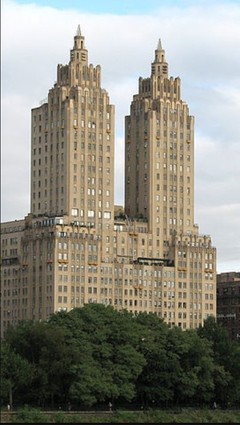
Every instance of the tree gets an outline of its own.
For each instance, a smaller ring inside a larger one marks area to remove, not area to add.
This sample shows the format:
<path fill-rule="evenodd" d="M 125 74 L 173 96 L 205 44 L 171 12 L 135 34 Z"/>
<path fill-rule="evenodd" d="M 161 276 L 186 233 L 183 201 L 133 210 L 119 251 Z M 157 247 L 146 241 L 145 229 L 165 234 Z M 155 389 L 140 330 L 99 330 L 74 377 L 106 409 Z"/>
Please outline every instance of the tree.
<path fill-rule="evenodd" d="M 47 322 L 35 322 L 27 321 L 21 323 L 14 328 L 10 329 L 6 336 L 6 340 L 17 353 L 28 361 L 34 370 L 34 376 L 31 383 L 31 390 L 26 396 L 28 402 L 33 402 L 42 405 L 46 403 L 54 404 L 56 400 L 61 403 L 66 401 L 70 387 L 74 378 L 72 366 L 76 360 L 78 353 L 66 343 L 65 331 L 64 327 L 57 326 Z M 25 393 L 23 393 L 22 400 L 24 402 Z"/>
<path fill-rule="evenodd" d="M 73 331 L 73 337 L 75 341 L 84 341 L 84 346 L 80 348 L 82 355 L 88 346 L 88 353 L 82 357 L 82 362 L 78 363 L 75 367 L 77 379 L 71 387 L 71 393 L 74 398 L 89 405 L 100 402 L 114 401 L 121 397 L 130 400 L 135 396 L 136 392 L 135 384 L 136 378 L 140 373 L 145 362 L 143 355 L 137 351 L 138 333 L 138 326 L 134 321 L 131 314 L 126 311 L 119 312 L 111 306 L 106 306 L 99 304 L 88 304 L 83 307 L 74 309 L 69 313 L 69 317 L 67 321 Z M 52 319 L 56 322 L 57 316 Z M 74 320 L 75 326 L 71 325 Z"/>
<path fill-rule="evenodd" d="M 196 402 L 201 405 L 204 404 L 209 403 L 214 395 L 214 372 L 215 368 L 214 363 L 214 359 L 211 345 L 207 339 L 201 338 L 198 335 L 195 330 L 187 330 L 184 334 L 188 344 L 188 349 L 186 353 L 181 356 L 181 362 L 184 372 L 189 376 L 189 381 L 187 391 L 191 388 L 194 388 L 194 392 L 190 398 L 191 401 Z M 184 392 L 182 387 L 180 392 L 182 400 L 184 402 Z"/>
<path fill-rule="evenodd" d="M 234 356 L 238 353 L 234 349 L 234 345 L 229 338 L 226 329 L 221 325 L 217 323 L 216 319 L 212 315 L 204 321 L 204 325 L 198 328 L 197 332 L 200 337 L 208 340 L 212 346 L 214 363 L 215 367 L 214 374 L 214 378 L 215 392 L 214 399 L 225 408 L 229 401 L 235 399 L 237 386 L 239 389 L 240 365 L 240 359 L 239 355 L 236 356 L 238 360 L 236 363 Z"/>
<path fill-rule="evenodd" d="M 13 399 L 15 392 L 21 388 L 26 386 L 31 383 L 34 374 L 34 370 L 26 359 L 22 358 L 19 354 L 15 352 L 6 341 L 3 340 L 1 343 L 1 366 L 0 371 L 1 389 L 1 393 L 2 399 L 6 400 L 8 398 L 9 405 L 12 406 L 13 404 Z"/>
<path fill-rule="evenodd" d="M 173 377 L 175 373 L 173 365 L 176 359 L 174 353 L 171 353 L 172 357 L 171 360 L 167 348 L 167 341 L 169 332 L 169 328 L 165 322 L 153 313 L 140 313 L 135 320 L 141 327 L 141 336 L 139 339 L 139 351 L 145 356 L 146 364 L 141 373 L 137 379 L 137 385 L 138 392 L 137 396 L 138 402 L 142 405 L 155 405 L 167 404 L 173 400 L 174 392 Z"/>

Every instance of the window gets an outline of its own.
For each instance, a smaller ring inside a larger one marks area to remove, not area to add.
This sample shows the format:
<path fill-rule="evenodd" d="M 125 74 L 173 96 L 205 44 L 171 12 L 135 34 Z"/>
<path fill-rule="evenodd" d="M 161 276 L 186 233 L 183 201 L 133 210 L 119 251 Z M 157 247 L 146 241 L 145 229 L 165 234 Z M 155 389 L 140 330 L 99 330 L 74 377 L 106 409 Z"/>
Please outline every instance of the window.
<path fill-rule="evenodd" d="M 111 212 L 105 211 L 104 214 L 104 218 L 107 219 L 111 219 Z"/>

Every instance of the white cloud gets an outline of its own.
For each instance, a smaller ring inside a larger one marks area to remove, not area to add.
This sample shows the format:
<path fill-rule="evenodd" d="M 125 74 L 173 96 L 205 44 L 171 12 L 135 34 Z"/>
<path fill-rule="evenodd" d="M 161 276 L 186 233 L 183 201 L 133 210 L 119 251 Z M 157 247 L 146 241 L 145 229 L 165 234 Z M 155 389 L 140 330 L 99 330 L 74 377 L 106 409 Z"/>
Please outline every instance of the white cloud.
<path fill-rule="evenodd" d="M 5 0 L 2 8 L 2 221 L 23 217 L 29 212 L 30 128 L 31 109 L 39 104 L 40 100 L 46 98 L 49 90 L 55 82 L 58 63 L 68 63 L 76 29 L 80 22 L 89 54 L 89 62 L 102 67 L 102 86 L 108 91 L 111 103 L 116 106 L 116 143 L 115 202 L 123 204 L 124 166 L 124 116 L 128 115 L 133 94 L 137 93 L 139 76 L 149 77 L 158 39 L 161 38 L 169 66 L 169 74 L 182 79 L 182 98 L 188 103 L 191 114 L 195 116 L 195 214 L 201 233 L 210 234 L 218 252 L 218 271 L 240 271 L 240 250 L 238 241 L 240 234 L 240 187 L 240 147 L 240 57 L 239 53 L 240 37 L 240 6 L 232 3 L 211 4 L 205 3 L 182 8 L 161 7 L 150 15 L 128 16 L 84 14 L 73 10 L 64 11 L 30 5 L 18 5 L 13 1 Z"/>

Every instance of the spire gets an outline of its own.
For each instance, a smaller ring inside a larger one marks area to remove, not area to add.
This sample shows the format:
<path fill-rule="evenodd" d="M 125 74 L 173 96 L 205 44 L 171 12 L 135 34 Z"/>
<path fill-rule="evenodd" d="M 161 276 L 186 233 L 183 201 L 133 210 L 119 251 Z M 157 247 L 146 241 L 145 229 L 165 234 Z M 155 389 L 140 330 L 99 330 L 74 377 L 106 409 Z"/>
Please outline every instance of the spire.
<path fill-rule="evenodd" d="M 79 63 L 80 62 L 85 64 L 86 66 L 88 62 L 88 52 L 86 48 L 85 47 L 85 37 L 82 35 L 80 25 L 78 25 L 77 28 L 76 34 L 74 37 L 74 44 L 73 48 L 70 53 L 70 57 L 71 61 L 76 61 L 76 63 Z"/>
<path fill-rule="evenodd" d="M 78 24 L 76 35 L 77 36 L 81 36 L 81 31 L 80 24 Z"/>
<path fill-rule="evenodd" d="M 159 37 L 157 49 L 158 51 L 163 50 L 162 47 L 161 39 Z"/>
<path fill-rule="evenodd" d="M 155 51 L 155 55 L 154 62 L 152 62 L 152 76 L 153 74 L 158 75 L 163 75 L 167 77 L 168 77 L 168 65 L 165 59 L 165 52 L 162 46 L 161 39 L 162 38 L 159 38 L 157 47 Z"/>

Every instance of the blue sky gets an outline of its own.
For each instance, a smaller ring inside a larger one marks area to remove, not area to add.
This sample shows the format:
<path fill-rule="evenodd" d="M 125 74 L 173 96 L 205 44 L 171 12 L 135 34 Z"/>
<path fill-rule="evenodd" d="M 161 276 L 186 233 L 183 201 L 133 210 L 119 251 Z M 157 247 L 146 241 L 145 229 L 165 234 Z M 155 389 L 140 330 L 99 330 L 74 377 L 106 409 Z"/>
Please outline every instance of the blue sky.
<path fill-rule="evenodd" d="M 240 1 L 218 0 L 174 0 L 110 0 L 40 1 L 4 0 L 2 4 L 1 17 L 2 88 L 2 112 L 1 221 L 21 219 L 30 212 L 30 144 L 31 108 L 38 106 L 40 101 L 46 98 L 56 79 L 57 65 L 68 63 L 76 29 L 80 23 L 89 54 L 89 63 L 100 64 L 102 71 L 102 87 L 108 91 L 111 103 L 115 105 L 115 203 L 124 205 L 124 117 L 129 113 L 131 100 L 138 89 L 138 77 L 149 77 L 157 41 L 161 38 L 169 68 L 170 76 L 181 78 L 182 99 L 188 104 L 190 112 L 195 118 L 195 219 L 201 234 L 210 234 L 218 253 L 218 272 L 229 271 L 240 271 L 240 72 Z"/>
<path fill-rule="evenodd" d="M 101 14 L 105 13 L 116 14 L 140 14 L 151 13 L 162 8 L 178 7 L 183 8 L 187 8 L 192 5 L 208 3 L 217 4 L 226 3 L 221 0 L 171 0 L 88 0 L 90 1 L 77 0 L 17 0 L 17 3 L 22 4 L 31 4 L 33 3 L 40 6 L 50 6 L 60 10 L 64 10 L 68 8 L 77 9 L 83 12 L 87 12 Z M 239 0 L 229 0 L 229 3 L 239 3 Z"/>
<path fill-rule="evenodd" d="M 151 11 L 159 7 L 159 5 L 164 3 L 173 4 L 186 3 L 186 1 L 168 0 L 160 2 L 157 0 L 96 0 L 85 1 L 77 0 L 69 0 L 71 1 L 63 0 L 38 0 L 34 1 L 28 0 L 18 0 L 17 2 L 20 4 L 28 4 L 33 3 L 37 4 L 41 6 L 50 6 L 59 9 L 63 10 L 70 7 L 76 9 L 80 10 L 84 12 L 103 13 L 123 14 L 138 13 L 143 13 Z"/>

